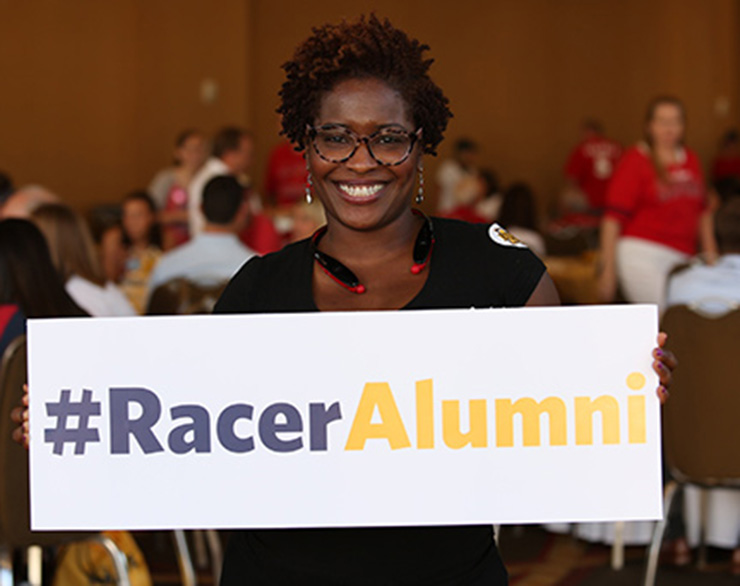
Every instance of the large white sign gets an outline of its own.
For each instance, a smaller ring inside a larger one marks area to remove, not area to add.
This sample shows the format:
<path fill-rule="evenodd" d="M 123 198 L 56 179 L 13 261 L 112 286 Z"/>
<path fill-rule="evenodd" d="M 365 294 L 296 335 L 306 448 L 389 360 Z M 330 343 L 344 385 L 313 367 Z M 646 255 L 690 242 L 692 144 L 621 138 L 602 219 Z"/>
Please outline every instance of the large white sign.
<path fill-rule="evenodd" d="M 35 320 L 29 321 L 32 525 L 35 530 L 366 526 L 653 519 L 662 516 L 658 402 L 651 356 L 657 333 L 657 315 L 654 306 L 291 314 L 274 315 Z"/>

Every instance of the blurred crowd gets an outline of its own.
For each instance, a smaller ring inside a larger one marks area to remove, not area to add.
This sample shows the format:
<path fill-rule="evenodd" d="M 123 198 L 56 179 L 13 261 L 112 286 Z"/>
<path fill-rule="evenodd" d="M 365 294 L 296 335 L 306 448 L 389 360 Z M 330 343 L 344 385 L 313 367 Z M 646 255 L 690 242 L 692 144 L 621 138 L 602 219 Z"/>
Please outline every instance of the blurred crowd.
<path fill-rule="evenodd" d="M 186 129 L 174 139 L 172 163 L 156 173 L 147 188 L 128 193 L 118 205 L 97 205 L 85 219 L 60 197 L 40 185 L 14 186 L 11 174 L 0 173 L 0 217 L 29 219 L 44 234 L 55 267 L 69 295 L 90 316 L 144 315 L 155 289 L 178 277 L 207 287 L 225 283 L 250 255 L 273 252 L 290 242 L 308 237 L 325 222 L 320 202 L 306 202 L 307 176 L 304 158 L 285 140 L 271 150 L 261 190 L 250 179 L 255 138 L 247 131 L 236 126 L 222 128 L 211 137 L 195 129 Z M 691 262 L 717 266 L 719 256 L 713 216 L 740 191 L 740 135 L 732 129 L 721 138 L 717 154 L 706 175 L 693 151 L 685 144 L 683 104 L 675 98 L 660 98 L 649 104 L 642 140 L 626 148 L 608 137 L 600 120 L 587 119 L 582 123 L 579 140 L 564 162 L 562 192 L 555 205 L 543 210 L 542 199 L 525 180 L 502 185 L 493 164 L 484 164 L 484 156 L 474 138 L 458 138 L 454 143 L 451 157 L 441 162 L 431 183 L 436 191 L 436 215 L 472 222 L 499 223 L 541 257 L 598 252 L 598 301 L 653 302 L 665 308 L 667 277 L 676 266 Z M 680 288 L 670 296 L 683 299 Z"/>

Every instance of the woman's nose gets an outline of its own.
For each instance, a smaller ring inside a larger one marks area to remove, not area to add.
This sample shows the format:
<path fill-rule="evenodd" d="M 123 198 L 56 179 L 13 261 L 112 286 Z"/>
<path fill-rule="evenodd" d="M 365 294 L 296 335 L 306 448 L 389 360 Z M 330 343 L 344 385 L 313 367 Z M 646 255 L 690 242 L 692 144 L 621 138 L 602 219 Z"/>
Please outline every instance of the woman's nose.
<path fill-rule="evenodd" d="M 361 172 L 378 166 L 378 162 L 372 156 L 367 139 L 360 139 L 358 145 L 358 146 L 354 153 L 346 163 L 348 167 Z"/>

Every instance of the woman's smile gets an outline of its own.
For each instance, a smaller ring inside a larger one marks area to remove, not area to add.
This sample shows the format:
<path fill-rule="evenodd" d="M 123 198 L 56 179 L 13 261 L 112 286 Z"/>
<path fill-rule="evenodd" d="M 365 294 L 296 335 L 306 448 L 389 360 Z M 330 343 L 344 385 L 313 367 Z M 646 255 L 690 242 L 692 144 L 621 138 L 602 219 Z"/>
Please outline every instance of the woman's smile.
<path fill-rule="evenodd" d="M 388 185 L 388 181 L 368 180 L 342 180 L 334 181 L 333 184 L 342 200 L 350 205 L 361 206 L 372 204 L 384 196 L 386 186 Z"/>

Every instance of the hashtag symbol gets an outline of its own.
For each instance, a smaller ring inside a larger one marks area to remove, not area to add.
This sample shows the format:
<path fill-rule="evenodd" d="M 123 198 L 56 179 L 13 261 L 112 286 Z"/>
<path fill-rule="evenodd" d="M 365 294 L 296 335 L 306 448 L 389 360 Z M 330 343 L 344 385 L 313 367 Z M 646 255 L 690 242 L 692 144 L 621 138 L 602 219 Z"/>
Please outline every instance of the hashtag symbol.
<path fill-rule="evenodd" d="M 84 454 L 86 442 L 100 442 L 98 429 L 90 427 L 89 422 L 90 416 L 99 416 L 101 412 L 101 402 L 92 401 L 92 390 L 83 390 L 81 402 L 70 401 L 71 390 L 62 390 L 60 393 L 59 402 L 46 403 L 47 416 L 56 417 L 56 428 L 45 428 L 45 443 L 53 443 L 53 454 L 62 455 L 65 443 L 75 443 L 74 453 L 78 455 Z M 68 421 L 69 416 L 78 416 L 77 427 L 71 426 Z"/>

